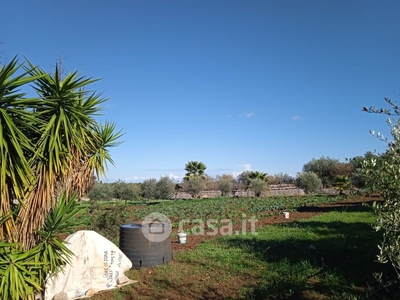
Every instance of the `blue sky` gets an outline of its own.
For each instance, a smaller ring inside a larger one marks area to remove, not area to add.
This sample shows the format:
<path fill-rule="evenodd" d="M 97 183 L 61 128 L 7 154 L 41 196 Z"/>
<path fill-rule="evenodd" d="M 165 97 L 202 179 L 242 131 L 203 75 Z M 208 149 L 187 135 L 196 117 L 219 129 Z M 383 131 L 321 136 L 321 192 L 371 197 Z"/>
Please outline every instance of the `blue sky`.
<path fill-rule="evenodd" d="M 69 72 L 77 70 L 88 77 L 103 78 L 91 87 L 109 98 L 102 120 L 115 121 L 124 134 L 124 144 L 110 150 L 116 165 L 109 167 L 108 180 L 140 181 L 166 175 L 179 179 L 185 174 L 184 167 L 190 159 L 206 163 L 208 175 L 236 174 L 249 169 L 275 174 L 282 172 L 294 175 L 311 159 L 328 156 L 342 160 L 371 151 L 385 149 L 385 144 L 370 135 L 369 129 L 386 132 L 385 116 L 365 114 L 361 110 L 363 106 L 384 106 L 384 96 L 398 101 L 400 89 L 400 1 L 338 0 L 305 0 L 241 1 L 229 0 L 197 1 L 73 0 L 69 1 L 45 0 L 3 0 L 0 15 L 2 26 L 0 33 L 1 61 L 6 62 L 17 54 L 51 72 L 57 58 L 62 57 L 65 70 Z"/>

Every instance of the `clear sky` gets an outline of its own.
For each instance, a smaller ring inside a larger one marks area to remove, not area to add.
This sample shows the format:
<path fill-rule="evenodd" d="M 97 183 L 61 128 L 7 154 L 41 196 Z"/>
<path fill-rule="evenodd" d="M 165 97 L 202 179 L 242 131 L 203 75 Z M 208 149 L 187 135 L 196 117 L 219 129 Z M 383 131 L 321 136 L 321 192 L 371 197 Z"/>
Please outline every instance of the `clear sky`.
<path fill-rule="evenodd" d="M 167 175 L 179 179 L 183 177 L 185 164 L 192 159 L 206 163 L 208 175 L 236 174 L 249 169 L 274 174 L 282 172 L 294 175 L 311 159 L 327 156 L 342 160 L 374 150 L 382 151 L 386 146 L 368 133 L 370 129 L 383 132 L 387 129 L 384 116 L 366 114 L 361 111 L 363 106 L 384 106 L 384 96 L 398 101 L 400 88 L 400 0 L 277 0 L 273 1 L 197 0 L 176 1 L 94 0 L 1 0 L 0 22 L 1 62 L 8 61 L 17 54 L 51 72 L 58 57 L 62 57 L 65 70 L 69 72 L 77 70 L 84 75 L 103 79 L 91 86 L 109 98 L 103 119 L 116 122 L 118 128 L 125 132 L 123 144 L 110 150 L 116 165 L 109 167 L 108 180 L 140 181 Z"/>

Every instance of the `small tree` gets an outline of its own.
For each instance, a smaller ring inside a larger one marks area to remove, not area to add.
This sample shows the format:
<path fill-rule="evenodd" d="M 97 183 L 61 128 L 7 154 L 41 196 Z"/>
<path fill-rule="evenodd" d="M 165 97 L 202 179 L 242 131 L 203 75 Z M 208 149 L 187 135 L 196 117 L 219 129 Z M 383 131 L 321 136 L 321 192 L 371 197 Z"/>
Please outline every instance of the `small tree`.
<path fill-rule="evenodd" d="M 172 197 L 175 191 L 175 183 L 167 176 L 165 176 L 160 178 L 156 185 L 156 197 L 159 199 L 167 199 Z"/>
<path fill-rule="evenodd" d="M 365 156 L 358 156 L 354 157 L 349 160 L 355 170 L 351 177 L 351 182 L 354 187 L 361 189 L 365 189 L 367 186 L 367 182 L 368 178 L 364 173 L 362 170 L 364 161 L 371 161 L 372 159 L 379 160 L 380 156 L 370 151 L 368 151 L 363 155 Z"/>
<path fill-rule="evenodd" d="M 112 184 L 106 183 L 96 183 L 93 187 L 91 191 L 90 191 L 87 196 L 91 199 L 89 200 L 98 201 L 108 201 L 112 199 L 114 195 L 114 190 Z"/>
<path fill-rule="evenodd" d="M 151 199 L 155 199 L 157 195 L 157 190 L 156 188 L 157 184 L 157 180 L 153 178 L 152 179 L 148 179 L 144 181 L 143 182 L 141 185 L 141 193 L 142 197 L 149 200 Z"/>
<path fill-rule="evenodd" d="M 277 184 L 275 185 L 284 184 L 294 184 L 295 182 L 295 178 L 292 176 L 286 173 L 280 173 L 270 176 L 268 176 L 268 180 L 269 184 Z"/>
<path fill-rule="evenodd" d="M 227 196 L 233 189 L 234 183 L 234 179 L 232 175 L 226 174 L 222 174 L 224 175 L 218 175 L 217 177 L 218 187 L 221 192 L 222 196 Z"/>
<path fill-rule="evenodd" d="M 307 163 L 303 165 L 303 172 L 314 172 L 321 180 L 323 185 L 326 186 L 332 185 L 334 183 L 334 179 L 337 174 L 334 173 L 336 169 L 340 163 L 341 162 L 337 159 L 322 156 L 321 158 L 317 159 L 314 158 Z"/>
<path fill-rule="evenodd" d="M 303 172 L 299 173 L 296 179 L 296 185 L 307 193 L 314 193 L 318 191 L 322 188 L 322 182 L 321 180 L 316 173 L 309 171 L 310 172 L 305 171 L 307 172 Z"/>
<path fill-rule="evenodd" d="M 340 193 L 340 195 L 344 195 L 345 191 L 349 190 L 351 186 L 351 182 L 348 176 L 346 175 L 338 175 L 337 177 L 336 175 L 334 186 Z"/>
<path fill-rule="evenodd" d="M 251 180 L 254 179 L 260 179 L 264 181 L 266 183 L 268 183 L 268 177 L 267 173 L 262 172 L 258 171 L 245 171 L 238 175 L 237 180 L 243 188 L 248 189 L 250 185 Z"/>
<path fill-rule="evenodd" d="M 194 198 L 195 198 L 199 197 L 201 192 L 205 189 L 206 184 L 204 179 L 202 177 L 196 176 L 192 176 L 185 180 L 183 184 L 183 190 L 188 193 Z"/>
<path fill-rule="evenodd" d="M 248 171 L 244 171 L 238 175 L 236 180 L 238 184 L 238 189 L 247 189 L 249 185 L 249 176 L 251 172 L 251 171 L 246 170 Z"/>
<path fill-rule="evenodd" d="M 113 183 L 112 185 L 114 190 L 114 198 L 121 200 L 129 200 L 138 199 L 140 196 L 140 191 L 138 188 L 137 184 L 132 183 L 128 183 L 121 180 L 117 180 L 119 181 Z"/>
<path fill-rule="evenodd" d="M 397 120 L 390 117 L 386 120 L 392 136 L 392 140 L 388 140 L 379 133 L 375 136 L 388 143 L 386 152 L 380 155 L 379 159 L 373 157 L 364 161 L 362 164 L 361 172 L 367 179 L 367 186 L 371 191 L 380 192 L 386 202 L 379 204 L 374 205 L 378 218 L 375 225 L 375 229 L 382 232 L 382 240 L 380 245 L 378 245 L 379 250 L 378 259 L 379 263 L 391 263 L 397 276 L 397 283 L 399 283 L 400 277 L 400 183 L 399 179 L 400 175 L 400 107 L 389 99 L 385 98 L 385 100 L 390 107 L 389 109 L 364 108 L 363 110 L 370 113 L 377 113 L 397 116 Z"/>
<path fill-rule="evenodd" d="M 249 189 L 254 191 L 257 198 L 261 196 L 263 192 L 265 192 L 267 188 L 267 184 L 266 181 L 260 178 L 253 178 L 255 179 L 250 179 L 249 188 Z"/>
<path fill-rule="evenodd" d="M 206 182 L 205 190 L 212 191 L 218 190 L 219 188 L 218 184 L 218 180 L 207 174 L 204 174 L 205 184 Z"/>

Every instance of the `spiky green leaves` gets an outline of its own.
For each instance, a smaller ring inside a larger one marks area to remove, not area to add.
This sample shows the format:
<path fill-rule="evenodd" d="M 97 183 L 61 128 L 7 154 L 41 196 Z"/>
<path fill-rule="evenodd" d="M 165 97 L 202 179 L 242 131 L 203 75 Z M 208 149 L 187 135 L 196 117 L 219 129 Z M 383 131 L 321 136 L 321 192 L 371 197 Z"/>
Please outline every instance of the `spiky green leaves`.
<path fill-rule="evenodd" d="M 0 295 L 1 299 L 19 300 L 24 299 L 28 299 L 33 296 L 35 291 L 40 291 L 42 288 L 42 279 L 40 276 L 41 269 L 43 264 L 36 260 L 39 250 L 38 248 L 34 248 L 28 251 L 23 251 L 22 246 L 16 243 L 8 244 L 10 243 L 0 242 Z"/>
<path fill-rule="evenodd" d="M 205 169 L 207 168 L 205 164 L 201 162 L 195 161 L 189 161 L 185 166 L 186 174 L 184 178 L 184 180 L 187 180 L 192 177 L 200 177 L 204 179 L 205 179 L 204 173 L 205 175 Z"/>

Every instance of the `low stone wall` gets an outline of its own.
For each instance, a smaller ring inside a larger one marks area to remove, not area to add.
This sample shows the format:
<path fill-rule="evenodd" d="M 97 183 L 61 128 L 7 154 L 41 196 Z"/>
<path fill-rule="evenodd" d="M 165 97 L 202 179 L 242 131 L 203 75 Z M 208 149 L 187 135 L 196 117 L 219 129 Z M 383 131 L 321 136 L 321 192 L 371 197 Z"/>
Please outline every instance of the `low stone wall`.
<path fill-rule="evenodd" d="M 284 185 L 271 185 L 268 191 L 262 194 L 262 196 L 283 196 L 287 195 L 294 196 L 300 196 L 305 194 L 303 190 L 298 188 L 293 185 L 286 184 Z M 242 198 L 251 197 L 255 197 L 254 191 L 248 190 L 240 190 L 233 192 L 226 196 L 233 197 L 244 197 Z M 221 197 L 222 195 L 221 191 L 216 191 L 204 191 L 200 194 L 200 198 L 214 198 Z M 174 199 L 190 199 L 192 198 L 190 194 L 185 192 L 179 192 L 174 195 Z"/>
<path fill-rule="evenodd" d="M 292 188 L 294 189 L 285 189 L 281 190 L 277 189 L 273 190 L 269 190 L 266 194 L 266 196 L 283 196 L 287 195 L 294 196 L 300 196 L 305 195 L 305 193 L 302 189 L 296 188 Z"/>

